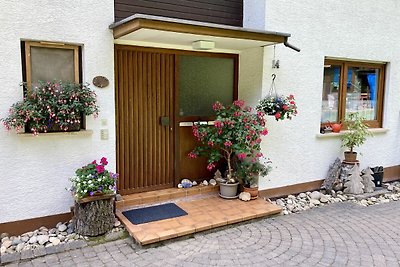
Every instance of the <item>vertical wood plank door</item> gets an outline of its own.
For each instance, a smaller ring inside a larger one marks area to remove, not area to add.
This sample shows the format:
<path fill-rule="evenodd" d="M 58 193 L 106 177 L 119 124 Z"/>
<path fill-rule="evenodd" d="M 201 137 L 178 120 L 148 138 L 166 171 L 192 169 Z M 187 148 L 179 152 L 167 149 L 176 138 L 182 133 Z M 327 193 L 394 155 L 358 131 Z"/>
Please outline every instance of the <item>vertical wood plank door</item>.
<path fill-rule="evenodd" d="M 127 194 L 174 187 L 174 103 L 175 69 L 175 58 L 174 54 L 151 52 L 131 46 L 115 45 L 115 68 L 117 119 L 116 117 L 117 139 L 117 170 L 120 175 L 118 183 L 118 189 L 121 194 Z"/>

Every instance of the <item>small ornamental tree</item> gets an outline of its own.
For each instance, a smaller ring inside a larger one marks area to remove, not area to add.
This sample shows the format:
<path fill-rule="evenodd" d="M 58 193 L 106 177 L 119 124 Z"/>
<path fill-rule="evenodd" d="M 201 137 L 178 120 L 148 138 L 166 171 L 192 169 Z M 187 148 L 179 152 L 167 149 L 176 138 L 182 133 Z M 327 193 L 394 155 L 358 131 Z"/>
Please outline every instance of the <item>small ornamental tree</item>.
<path fill-rule="evenodd" d="M 351 153 L 352 151 L 353 153 L 353 149 L 360 146 L 366 141 L 366 137 L 368 136 L 372 136 L 372 135 L 368 130 L 368 125 L 363 122 L 364 118 L 362 117 L 357 113 L 350 113 L 346 121 L 347 125 L 347 130 L 348 130 L 342 137 L 342 147 L 347 147 Z"/>
<path fill-rule="evenodd" d="M 212 106 L 216 114 L 216 118 L 213 126 L 207 125 L 194 125 L 192 129 L 194 137 L 201 144 L 188 154 L 189 158 L 196 158 L 201 155 L 208 158 L 207 170 L 211 171 L 216 167 L 216 163 L 223 158 L 227 161 L 228 169 L 227 182 L 234 183 L 233 172 L 233 167 L 237 164 L 244 162 L 257 162 L 262 155 L 260 151 L 261 136 L 269 134 L 266 126 L 265 113 L 261 111 L 252 114 L 252 108 L 244 105 L 244 101 L 240 100 L 236 100 L 230 106 L 225 106 L 218 101 Z"/>

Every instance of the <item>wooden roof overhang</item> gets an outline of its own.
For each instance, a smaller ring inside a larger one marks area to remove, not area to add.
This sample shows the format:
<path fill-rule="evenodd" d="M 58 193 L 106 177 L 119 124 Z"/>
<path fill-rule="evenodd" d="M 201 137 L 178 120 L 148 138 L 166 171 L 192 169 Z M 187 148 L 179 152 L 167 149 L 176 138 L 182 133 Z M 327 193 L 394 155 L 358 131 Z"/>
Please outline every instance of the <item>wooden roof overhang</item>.
<path fill-rule="evenodd" d="M 146 15 L 136 14 L 125 19 L 110 25 L 109 28 L 113 30 L 114 39 L 125 40 L 153 42 L 159 42 L 157 43 L 168 42 L 171 44 L 186 45 L 191 45 L 191 42 L 198 40 L 209 40 L 217 42 L 215 46 L 223 49 L 240 50 L 255 47 L 259 47 L 282 43 L 286 43 L 290 34 L 286 33 L 258 30 L 232 26 L 177 19 Z"/>

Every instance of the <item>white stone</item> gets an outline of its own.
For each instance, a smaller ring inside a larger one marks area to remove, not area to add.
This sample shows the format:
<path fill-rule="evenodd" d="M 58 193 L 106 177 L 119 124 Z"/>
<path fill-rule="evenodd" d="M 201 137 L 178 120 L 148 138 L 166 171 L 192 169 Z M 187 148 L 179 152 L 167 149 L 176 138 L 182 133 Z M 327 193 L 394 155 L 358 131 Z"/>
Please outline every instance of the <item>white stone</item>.
<path fill-rule="evenodd" d="M 33 244 L 37 242 L 37 237 L 36 236 L 32 236 L 29 240 L 28 242 L 31 244 Z"/>
<path fill-rule="evenodd" d="M 314 198 L 310 199 L 310 204 L 311 204 L 315 205 L 313 206 L 320 205 L 321 202 L 317 199 L 312 199 Z"/>
<path fill-rule="evenodd" d="M 183 188 L 183 185 L 182 184 L 178 184 L 177 187 L 181 189 Z"/>
<path fill-rule="evenodd" d="M 37 236 L 37 242 L 41 245 L 42 245 L 49 241 L 49 236 L 47 235 L 41 235 Z"/>
<path fill-rule="evenodd" d="M 17 245 L 15 249 L 17 252 L 21 252 L 25 246 L 25 244 L 23 243 L 21 243 Z"/>
<path fill-rule="evenodd" d="M 198 183 L 195 181 L 193 181 L 192 184 L 194 186 L 196 186 Z"/>
<path fill-rule="evenodd" d="M 3 242 L 2 245 L 3 246 L 7 249 L 8 248 L 12 245 L 12 241 L 11 240 L 7 240 Z"/>
<path fill-rule="evenodd" d="M 241 192 L 239 195 L 239 199 L 245 201 L 250 201 L 251 199 L 251 197 L 250 193 L 246 192 Z"/>
<path fill-rule="evenodd" d="M 317 191 L 313 191 L 310 195 L 310 198 L 315 200 L 319 200 L 321 197 L 321 193 Z"/>
<path fill-rule="evenodd" d="M 300 193 L 298 196 L 301 198 L 305 198 L 308 196 L 304 193 Z"/>
<path fill-rule="evenodd" d="M 63 232 L 67 230 L 67 226 L 65 224 L 61 224 L 56 228 L 61 232 Z"/>
<path fill-rule="evenodd" d="M 59 239 L 55 237 L 50 237 L 49 241 L 54 245 L 58 245 L 60 243 L 60 239 Z"/>
<path fill-rule="evenodd" d="M 209 184 L 207 180 L 203 180 L 202 185 L 207 186 L 209 185 L 207 184 Z"/>
<path fill-rule="evenodd" d="M 217 183 L 218 182 L 214 179 L 210 179 L 209 184 L 213 186 L 215 186 Z"/>
<path fill-rule="evenodd" d="M 276 202 L 277 205 L 284 207 L 285 205 L 285 204 L 281 199 L 277 199 Z"/>
<path fill-rule="evenodd" d="M 329 200 L 328 196 L 327 196 L 323 194 L 321 194 L 321 196 L 319 200 L 321 203 L 325 203 L 329 202 Z"/>

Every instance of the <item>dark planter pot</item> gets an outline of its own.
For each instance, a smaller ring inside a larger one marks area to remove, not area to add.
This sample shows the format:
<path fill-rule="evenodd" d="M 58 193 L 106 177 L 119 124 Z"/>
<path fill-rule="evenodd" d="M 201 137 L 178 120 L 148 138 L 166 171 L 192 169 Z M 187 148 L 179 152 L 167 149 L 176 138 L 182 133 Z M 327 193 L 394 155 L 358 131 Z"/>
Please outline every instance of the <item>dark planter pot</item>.
<path fill-rule="evenodd" d="M 372 177 L 373 176 L 374 178 L 374 182 L 376 187 L 382 187 L 383 180 L 384 174 L 383 168 L 382 166 L 378 166 L 370 169 L 373 171 Z"/>
<path fill-rule="evenodd" d="M 47 133 L 56 132 L 67 132 L 80 131 L 81 127 L 80 123 L 75 123 L 77 124 L 72 124 L 69 126 L 67 131 L 66 131 L 63 129 L 60 128 L 62 127 L 58 124 L 51 124 L 49 128 L 47 129 Z M 32 127 L 31 128 L 29 122 L 28 125 L 28 131 L 31 132 L 30 130 Z M 44 131 L 39 131 L 39 133 L 44 133 Z"/>
<path fill-rule="evenodd" d="M 353 152 L 347 151 L 345 152 L 344 153 L 345 161 L 348 162 L 357 162 L 357 152 Z"/>

